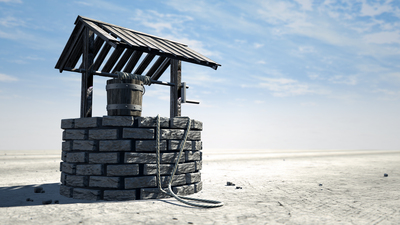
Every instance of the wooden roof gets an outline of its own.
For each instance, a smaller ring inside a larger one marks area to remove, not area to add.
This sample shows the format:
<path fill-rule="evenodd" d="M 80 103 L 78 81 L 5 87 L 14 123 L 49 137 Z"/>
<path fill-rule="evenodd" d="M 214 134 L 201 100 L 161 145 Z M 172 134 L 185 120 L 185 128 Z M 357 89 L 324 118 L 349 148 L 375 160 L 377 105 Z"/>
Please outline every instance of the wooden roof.
<path fill-rule="evenodd" d="M 66 70 L 79 72 L 83 67 L 83 63 L 77 64 L 82 61 L 84 46 L 84 34 L 85 27 L 94 33 L 94 40 L 93 49 L 94 59 L 91 70 L 107 73 L 113 73 L 120 71 L 142 75 L 146 71 L 145 75 L 150 76 L 152 80 L 157 80 L 169 66 L 171 59 L 175 59 L 201 65 L 210 67 L 214 69 L 221 65 L 194 51 L 184 44 L 133 30 L 84 17 L 78 16 L 75 22 L 75 27 L 55 67 L 61 72 Z"/>

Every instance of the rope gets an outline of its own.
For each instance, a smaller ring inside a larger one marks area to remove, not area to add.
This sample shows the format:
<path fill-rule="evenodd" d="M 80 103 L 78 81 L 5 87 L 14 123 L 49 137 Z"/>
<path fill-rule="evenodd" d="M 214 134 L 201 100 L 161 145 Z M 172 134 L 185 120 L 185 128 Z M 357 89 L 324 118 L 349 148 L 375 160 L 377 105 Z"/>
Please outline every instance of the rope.
<path fill-rule="evenodd" d="M 175 165 L 171 174 L 170 179 L 168 185 L 168 192 L 162 189 L 160 173 L 160 117 L 158 114 L 157 117 L 156 146 L 157 154 L 157 173 L 158 187 L 160 191 L 173 197 L 179 201 L 185 204 L 197 207 L 208 208 L 212 208 L 219 207 L 224 205 L 224 203 L 219 201 L 187 197 L 183 196 L 179 196 L 174 193 L 171 186 L 173 178 L 178 167 L 179 162 L 183 151 L 184 145 L 187 139 L 191 124 L 191 121 L 189 117 L 188 118 L 187 128 L 184 135 L 183 139 L 180 144 L 179 149 L 180 149 L 179 154 L 176 160 Z M 187 200 L 196 201 L 201 203 L 197 203 L 186 201 Z M 207 203 L 209 204 L 201 204 L 203 203 Z"/>
<path fill-rule="evenodd" d="M 116 72 L 116 75 L 117 73 L 119 79 L 133 79 L 137 80 L 142 81 L 144 85 L 151 85 L 151 81 L 150 77 L 146 76 L 139 75 L 135 74 L 131 74 L 126 72 Z"/>

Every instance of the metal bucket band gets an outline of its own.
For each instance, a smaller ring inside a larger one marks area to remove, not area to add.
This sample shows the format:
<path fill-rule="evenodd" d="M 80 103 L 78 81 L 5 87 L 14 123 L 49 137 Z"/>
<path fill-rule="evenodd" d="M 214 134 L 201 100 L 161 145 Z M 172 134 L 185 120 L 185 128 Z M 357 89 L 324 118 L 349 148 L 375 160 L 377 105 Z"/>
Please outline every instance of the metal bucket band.
<path fill-rule="evenodd" d="M 106 85 L 106 90 L 115 89 L 129 89 L 143 92 L 143 87 L 144 86 L 135 84 L 121 83 L 112 83 L 114 84 L 110 84 Z"/>
<path fill-rule="evenodd" d="M 128 109 L 134 111 L 142 111 L 142 107 L 141 105 L 125 104 L 111 104 L 107 105 L 107 110 L 115 110 Z"/>

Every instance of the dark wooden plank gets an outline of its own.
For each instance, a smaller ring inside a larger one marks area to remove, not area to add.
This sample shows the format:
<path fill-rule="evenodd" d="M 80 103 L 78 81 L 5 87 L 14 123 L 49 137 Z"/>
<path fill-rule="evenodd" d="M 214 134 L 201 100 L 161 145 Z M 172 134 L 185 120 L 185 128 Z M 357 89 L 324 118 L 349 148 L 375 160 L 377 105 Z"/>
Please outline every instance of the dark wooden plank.
<path fill-rule="evenodd" d="M 80 58 L 83 53 L 83 36 L 85 35 L 81 35 L 81 36 L 78 41 L 78 42 L 75 46 L 71 54 L 69 55 L 68 60 L 63 68 L 64 69 L 68 67 L 73 68 L 75 68 Z"/>
<path fill-rule="evenodd" d="M 144 52 L 138 51 L 135 50 L 125 67 L 123 71 L 124 72 L 131 73 L 134 68 L 139 60 L 143 53 Z"/>
<path fill-rule="evenodd" d="M 148 53 L 141 63 L 135 71 L 134 74 L 139 74 L 140 76 L 151 62 L 155 56 L 156 55 L 152 54 Z"/>
<path fill-rule="evenodd" d="M 100 50 L 102 46 L 105 41 L 99 37 L 97 36 L 95 39 L 94 43 L 94 47 L 93 54 L 94 58 L 95 58 L 97 54 Z M 83 62 L 82 62 L 79 68 L 83 68 Z"/>
<path fill-rule="evenodd" d="M 151 77 L 151 80 L 158 80 L 165 71 L 170 65 L 171 60 L 170 58 L 166 58 L 163 62 L 154 73 Z"/>
<path fill-rule="evenodd" d="M 102 49 L 97 57 L 93 66 L 92 70 L 98 70 L 110 50 L 111 46 L 109 44 L 105 43 Z"/>
<path fill-rule="evenodd" d="M 164 56 L 160 56 L 148 71 L 146 74 L 146 76 L 152 77 L 152 76 L 164 61 L 166 57 Z"/>
<path fill-rule="evenodd" d="M 117 36 L 122 40 L 129 44 L 130 46 L 135 47 L 139 47 L 143 45 L 140 43 L 138 43 L 132 40 L 128 37 L 121 33 L 114 27 L 107 25 L 102 25 L 103 28 L 109 32 L 112 33 Z"/>
<path fill-rule="evenodd" d="M 111 55 L 110 57 L 104 66 L 102 70 L 104 72 L 110 72 L 111 70 L 114 66 L 117 61 L 122 54 L 124 50 L 125 49 L 121 47 L 117 47 Z"/>
<path fill-rule="evenodd" d="M 124 66 L 132 55 L 134 51 L 135 50 L 128 48 L 130 49 L 126 49 L 126 50 L 120 59 L 117 64 L 114 68 L 112 72 L 113 73 L 115 73 L 117 71 L 121 71 Z"/>
<path fill-rule="evenodd" d="M 88 117 L 92 117 L 92 110 L 93 88 L 93 76 L 91 67 L 92 67 L 94 57 L 93 53 L 94 47 L 94 34 L 89 28 L 85 28 L 83 36 L 83 61 L 85 72 L 82 73 L 81 96 L 81 107 L 80 114 L 81 118 Z"/>
<path fill-rule="evenodd" d="M 115 48 L 116 47 L 116 43 L 119 42 L 116 38 L 109 34 L 100 27 L 98 26 L 94 23 L 90 21 L 82 19 L 82 22 L 95 33 L 110 45 Z"/>
<path fill-rule="evenodd" d="M 170 87 L 170 118 L 175 118 L 173 117 L 181 116 L 181 113 L 179 109 L 180 107 L 179 101 L 178 101 L 181 84 L 181 62 L 182 61 L 173 59 L 174 60 L 171 60 L 171 71 L 170 77 L 171 81 L 170 82 L 175 84 L 176 85 Z"/>

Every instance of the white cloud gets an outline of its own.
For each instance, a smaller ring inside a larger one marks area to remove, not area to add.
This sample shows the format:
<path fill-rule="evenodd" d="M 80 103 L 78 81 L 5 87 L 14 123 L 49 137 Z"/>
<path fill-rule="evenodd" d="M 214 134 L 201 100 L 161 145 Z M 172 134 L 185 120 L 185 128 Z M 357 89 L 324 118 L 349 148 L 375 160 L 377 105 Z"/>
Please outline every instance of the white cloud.
<path fill-rule="evenodd" d="M 18 3 L 18 4 L 22 3 L 22 0 L 0 0 L 0 2 L 9 3 Z"/>
<path fill-rule="evenodd" d="M 19 80 L 15 77 L 4 74 L 1 74 L 0 72 L 0 82 L 10 82 L 17 81 Z"/>
<path fill-rule="evenodd" d="M 307 10 L 312 10 L 312 0 L 294 0 L 302 6 L 302 9 Z"/>
<path fill-rule="evenodd" d="M 400 43 L 400 36 L 399 32 L 395 31 L 391 32 L 383 32 L 368 34 L 364 36 L 364 39 L 367 43 L 384 44 Z"/>
<path fill-rule="evenodd" d="M 358 83 L 357 81 L 357 77 L 353 75 L 346 76 L 340 75 L 336 75 L 331 77 L 327 80 L 329 81 L 336 84 L 356 85 Z"/>
<path fill-rule="evenodd" d="M 379 15 L 385 12 L 389 12 L 393 11 L 392 7 L 388 4 L 392 1 L 388 0 L 390 1 L 386 1 L 382 4 L 378 3 L 371 5 L 365 1 L 364 0 L 362 6 L 361 11 L 361 15 L 364 16 L 374 16 Z"/>
<path fill-rule="evenodd" d="M 25 21 L 21 20 L 23 19 L 12 17 L 14 16 L 6 16 L 8 17 L 0 18 L 0 25 L 7 27 L 26 26 L 25 25 Z"/>
<path fill-rule="evenodd" d="M 254 48 L 258 49 L 264 46 L 264 44 L 258 43 L 254 43 Z"/>

